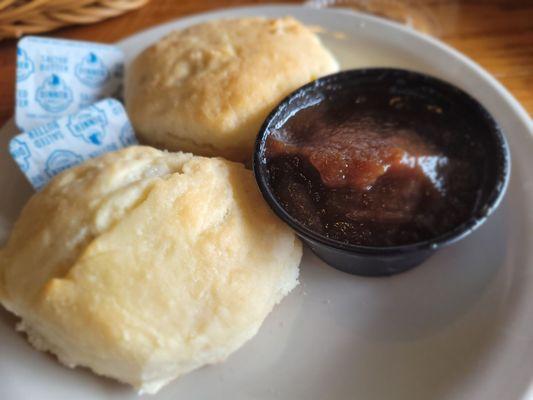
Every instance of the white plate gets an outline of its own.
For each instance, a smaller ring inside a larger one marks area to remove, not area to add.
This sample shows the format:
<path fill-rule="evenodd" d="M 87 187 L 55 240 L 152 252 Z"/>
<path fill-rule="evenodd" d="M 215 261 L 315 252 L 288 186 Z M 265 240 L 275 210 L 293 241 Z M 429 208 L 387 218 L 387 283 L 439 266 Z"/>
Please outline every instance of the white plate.
<path fill-rule="evenodd" d="M 513 155 L 512 176 L 507 196 L 497 213 L 477 232 L 459 244 L 442 251 L 418 268 L 391 278 L 363 278 L 348 275 L 330 268 L 306 251 L 301 268 L 301 284 L 268 318 L 258 335 L 223 364 L 203 368 L 174 382 L 160 392 L 154 399 L 256 399 L 461 400 L 515 400 L 527 398 L 533 375 L 533 227 L 533 155 L 532 124 L 527 114 L 502 86 L 472 61 L 438 42 L 402 26 L 369 16 L 336 10 L 318 10 L 295 6 L 265 6 L 224 10 L 181 19 L 138 34 L 120 42 L 130 59 L 144 47 L 172 29 L 179 28 L 210 19 L 251 15 L 280 16 L 290 14 L 307 23 L 346 34 L 344 41 L 329 34 L 322 35 L 326 44 L 341 61 L 343 68 L 367 66 L 400 66 L 428 72 L 452 82 L 472 93 L 491 111 L 507 134 Z M 137 396 L 127 387 L 95 376 L 83 369 L 70 370 L 60 365 L 49 356 L 32 350 L 22 336 L 14 332 L 14 319 L 3 312 L 0 316 L 0 400 L 51 399 L 133 399 Z M 0 133 L 0 221 L 6 232 L 31 191 L 7 154 L 7 142 L 14 129 L 11 125 Z"/>

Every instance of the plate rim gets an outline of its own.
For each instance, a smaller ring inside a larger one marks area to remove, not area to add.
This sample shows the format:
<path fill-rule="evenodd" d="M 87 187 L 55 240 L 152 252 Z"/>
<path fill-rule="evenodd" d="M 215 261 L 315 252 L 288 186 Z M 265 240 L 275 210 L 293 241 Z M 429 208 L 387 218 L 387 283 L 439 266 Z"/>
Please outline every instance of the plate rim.
<path fill-rule="evenodd" d="M 368 21 L 385 25 L 400 30 L 411 37 L 436 47 L 461 62 L 484 78 L 493 88 L 497 90 L 510 105 L 527 128 L 533 140 L 533 119 L 522 105 L 507 88 L 486 69 L 467 55 L 461 52 L 450 45 L 431 35 L 421 32 L 401 23 L 366 13 L 343 7 L 336 8 L 326 7 L 322 8 L 304 4 L 297 5 L 285 3 L 276 4 L 270 3 L 268 4 L 219 8 L 176 18 L 144 29 L 118 40 L 112 43 L 120 47 L 127 46 L 129 42 L 138 41 L 141 36 L 148 35 L 183 21 L 194 23 L 194 19 L 203 20 L 210 20 L 227 16 L 236 13 L 242 13 L 249 10 L 256 14 L 261 10 L 267 11 L 272 10 L 281 11 L 286 10 L 289 15 L 291 11 L 304 9 L 328 13 L 337 13 L 356 17 L 363 21 Z"/>

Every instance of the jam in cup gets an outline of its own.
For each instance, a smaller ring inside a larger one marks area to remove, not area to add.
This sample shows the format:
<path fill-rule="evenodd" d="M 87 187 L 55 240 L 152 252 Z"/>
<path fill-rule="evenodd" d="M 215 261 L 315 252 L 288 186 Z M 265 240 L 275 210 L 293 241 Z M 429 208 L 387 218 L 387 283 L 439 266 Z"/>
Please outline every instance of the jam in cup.
<path fill-rule="evenodd" d="M 320 258 L 335 268 L 354 274 L 369 276 L 391 275 L 407 270 L 419 264 L 439 248 L 463 238 L 484 222 L 497 206 L 504 194 L 509 176 L 509 151 L 503 134 L 488 112 L 472 97 L 450 84 L 423 74 L 403 70 L 382 68 L 346 71 L 319 79 L 293 92 L 272 111 L 259 132 L 254 155 L 254 172 L 263 195 L 276 214 L 289 224 Z"/>

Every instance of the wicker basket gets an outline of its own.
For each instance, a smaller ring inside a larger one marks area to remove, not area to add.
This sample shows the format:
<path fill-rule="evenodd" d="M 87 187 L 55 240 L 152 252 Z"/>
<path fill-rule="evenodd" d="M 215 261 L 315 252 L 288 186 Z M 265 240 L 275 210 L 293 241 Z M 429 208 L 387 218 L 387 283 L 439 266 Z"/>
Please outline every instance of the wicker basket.
<path fill-rule="evenodd" d="M 75 24 L 87 24 L 96 22 L 139 8 L 150 0 L 22 0 L 0 0 L 0 40 L 19 37 L 24 34 L 38 33 L 53 30 L 63 26 Z"/>

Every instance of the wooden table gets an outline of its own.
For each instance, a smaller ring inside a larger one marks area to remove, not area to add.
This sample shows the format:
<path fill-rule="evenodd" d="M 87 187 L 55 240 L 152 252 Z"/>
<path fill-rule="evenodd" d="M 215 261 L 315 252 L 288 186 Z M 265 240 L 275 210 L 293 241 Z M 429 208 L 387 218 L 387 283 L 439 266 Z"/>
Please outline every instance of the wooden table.
<path fill-rule="evenodd" d="M 533 0 L 354 0 L 350 1 L 372 12 L 410 23 L 416 27 L 433 34 L 472 58 L 488 70 L 508 88 L 533 116 Z M 91 25 L 65 28 L 46 35 L 68 38 L 83 39 L 104 42 L 113 42 L 138 31 L 160 23 L 187 15 L 218 8 L 263 3 L 259 1 L 233 0 L 152 0 L 148 5 L 141 9 L 116 18 Z M 13 115 L 15 71 L 15 56 L 16 40 L 0 41 L 0 126 Z M 276 3 L 272 0 L 267 3 Z"/>

